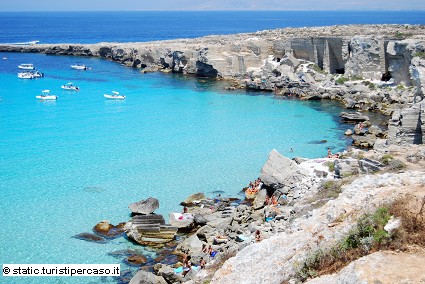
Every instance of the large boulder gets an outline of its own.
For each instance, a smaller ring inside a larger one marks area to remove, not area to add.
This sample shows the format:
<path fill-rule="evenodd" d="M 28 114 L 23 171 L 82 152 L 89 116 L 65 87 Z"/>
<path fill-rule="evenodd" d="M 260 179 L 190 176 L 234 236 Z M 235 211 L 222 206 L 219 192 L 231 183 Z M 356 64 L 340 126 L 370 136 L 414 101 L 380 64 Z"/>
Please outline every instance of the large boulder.
<path fill-rule="evenodd" d="M 195 203 L 206 199 L 206 196 L 201 192 L 193 194 L 189 197 L 184 201 L 180 203 L 184 206 L 191 206 L 195 201 Z"/>
<path fill-rule="evenodd" d="M 139 270 L 134 276 L 129 283 L 130 284 L 168 284 L 162 276 L 157 276 L 150 272 L 145 271 L 143 270 Z"/>
<path fill-rule="evenodd" d="M 281 155 L 277 150 L 273 149 L 270 153 L 267 161 L 263 167 L 261 171 L 260 178 L 264 185 L 278 189 L 295 184 L 301 182 L 304 178 L 308 176 L 308 172 L 301 168 L 297 163 L 292 160 Z"/>
<path fill-rule="evenodd" d="M 356 175 L 360 173 L 360 165 L 358 160 L 356 159 L 336 159 L 334 168 L 335 170 L 335 175 L 338 177 L 345 177 L 353 175 Z"/>
<path fill-rule="evenodd" d="M 138 215 L 134 216 L 131 220 L 127 222 L 124 228 L 125 232 L 127 236 L 135 241 L 140 244 L 155 247 L 163 247 L 167 243 L 173 240 L 178 228 L 165 224 L 165 221 L 162 215 L 151 214 L 149 215 Z"/>
<path fill-rule="evenodd" d="M 191 251 L 189 252 L 201 251 L 202 249 L 202 242 L 201 242 L 196 234 L 194 234 L 182 242 L 180 242 L 176 249 L 181 251 L 186 252 Z"/>
<path fill-rule="evenodd" d="M 155 210 L 159 208 L 159 203 L 158 199 L 150 197 L 148 199 L 133 203 L 128 206 L 132 213 L 137 214 L 150 214 L 154 212 Z"/>
<path fill-rule="evenodd" d="M 414 104 L 412 107 L 394 111 L 393 115 L 389 122 L 388 131 L 388 138 L 389 144 L 403 145 L 410 144 L 420 144 L 424 143 L 425 131 L 425 101 Z"/>
<path fill-rule="evenodd" d="M 369 121 L 369 117 L 367 116 L 362 115 L 360 112 L 341 112 L 340 115 L 341 119 L 342 119 L 346 122 L 358 122 Z"/>

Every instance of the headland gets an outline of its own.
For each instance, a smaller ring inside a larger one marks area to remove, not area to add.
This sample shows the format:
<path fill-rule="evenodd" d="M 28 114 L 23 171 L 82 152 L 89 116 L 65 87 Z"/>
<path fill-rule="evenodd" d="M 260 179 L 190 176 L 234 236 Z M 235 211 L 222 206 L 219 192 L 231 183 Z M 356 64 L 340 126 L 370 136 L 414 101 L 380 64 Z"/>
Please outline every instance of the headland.
<path fill-rule="evenodd" d="M 273 92 L 277 95 L 290 95 L 305 99 L 333 99 L 341 101 L 347 109 L 379 111 L 389 116 L 387 132 L 368 123 L 368 118 L 352 111 L 341 116 L 357 125 L 346 134 L 353 135 L 354 145 L 372 149 L 368 151 L 353 149 L 324 158 L 309 160 L 298 158 L 291 160 L 272 150 L 259 178 L 263 184 L 249 204 L 232 204 L 232 200 L 219 200 L 213 203 L 199 196 L 189 202 L 189 213 L 195 216 L 191 233 L 180 241 L 176 249 L 181 254 L 191 252 L 194 262 L 198 263 L 203 254 L 210 257 L 205 268 L 196 273 L 192 270 L 185 278 L 169 266 L 160 264 L 153 267 L 155 274 L 141 270 L 129 283 L 295 283 L 309 280 L 313 283 L 328 283 L 350 278 L 351 283 L 385 281 L 397 276 L 397 281 L 421 281 L 421 264 L 424 260 L 425 150 L 424 146 L 425 128 L 425 26 L 399 25 L 352 25 L 311 28 L 289 28 L 252 33 L 143 43 L 55 44 L 39 44 L 28 46 L 0 45 L 1 52 L 33 52 L 57 55 L 94 56 L 109 59 L 134 68 L 141 68 L 141 72 L 161 71 L 231 80 L 232 87 Z M 133 224 L 141 224 L 137 217 L 123 226 L 128 236 L 137 240 L 140 236 Z M 167 237 L 174 231 L 161 220 L 155 222 L 155 230 L 162 227 Z M 202 244 L 214 245 L 217 256 L 202 251 Z M 385 268 L 378 271 L 374 268 L 378 263 Z M 392 268 L 397 260 L 397 273 Z M 330 273 L 334 275 L 318 277 Z"/>

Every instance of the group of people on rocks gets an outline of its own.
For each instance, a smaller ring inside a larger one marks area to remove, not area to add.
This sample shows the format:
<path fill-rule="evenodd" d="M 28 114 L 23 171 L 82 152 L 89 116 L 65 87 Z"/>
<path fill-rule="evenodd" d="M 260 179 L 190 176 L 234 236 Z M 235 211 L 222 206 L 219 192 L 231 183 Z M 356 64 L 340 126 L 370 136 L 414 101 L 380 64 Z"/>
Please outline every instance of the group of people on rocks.
<path fill-rule="evenodd" d="M 249 186 L 248 190 L 249 189 L 251 190 L 256 189 L 260 189 L 262 185 L 261 179 L 259 178 L 257 178 L 254 182 L 250 181 Z"/>
<path fill-rule="evenodd" d="M 278 203 L 277 199 L 275 195 L 272 195 L 270 198 L 268 194 L 266 194 L 265 205 L 277 205 Z"/>
<path fill-rule="evenodd" d="M 328 148 L 328 156 L 326 157 L 331 158 L 339 158 L 339 154 L 338 153 L 336 154 L 332 154 L 332 152 L 330 148 Z"/>
<path fill-rule="evenodd" d="M 202 253 L 206 254 L 204 256 L 200 258 L 199 265 L 200 269 L 205 269 L 206 265 L 206 257 L 210 260 L 214 258 L 216 256 L 217 252 L 213 250 L 212 246 L 210 244 L 207 248 L 207 244 L 203 244 L 202 249 Z M 187 252 L 189 253 L 184 253 L 183 256 L 183 269 L 182 276 L 185 277 L 192 269 L 192 267 L 191 256 L 189 255 L 190 251 Z"/>

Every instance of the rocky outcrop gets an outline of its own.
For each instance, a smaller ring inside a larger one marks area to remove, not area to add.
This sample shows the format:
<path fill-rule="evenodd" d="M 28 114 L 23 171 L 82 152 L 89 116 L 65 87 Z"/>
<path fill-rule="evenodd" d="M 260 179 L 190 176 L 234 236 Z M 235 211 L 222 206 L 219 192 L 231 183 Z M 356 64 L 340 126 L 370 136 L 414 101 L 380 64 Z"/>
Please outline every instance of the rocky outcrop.
<path fill-rule="evenodd" d="M 131 220 L 127 222 L 124 228 L 125 232 L 127 236 L 135 241 L 140 244 L 148 246 L 156 247 L 160 247 L 173 240 L 176 233 L 178 229 L 170 225 L 166 225 L 164 219 L 162 215 L 151 214 L 149 215 L 138 215 L 134 216 Z"/>
<path fill-rule="evenodd" d="M 150 197 L 148 199 L 139 201 L 131 204 L 128 206 L 132 213 L 135 214 L 150 214 L 154 212 L 155 210 L 159 208 L 159 203 L 158 199 Z"/>
<path fill-rule="evenodd" d="M 298 183 L 302 182 L 308 175 L 303 168 L 299 167 L 297 163 L 285 157 L 275 150 L 272 150 L 269 155 L 269 157 L 262 169 L 261 172 L 260 178 L 264 185 L 278 190 L 287 191 L 283 188 L 292 188 Z"/>
<path fill-rule="evenodd" d="M 294 278 L 299 264 L 306 260 L 310 254 L 317 249 L 332 246 L 337 241 L 342 239 L 362 212 L 372 212 L 384 202 L 387 203 L 403 195 L 412 192 L 418 192 L 425 195 L 424 188 L 425 180 L 422 172 L 409 171 L 404 173 L 396 174 L 367 175 L 354 180 L 351 184 L 344 186 L 338 198 L 327 202 L 324 206 L 310 212 L 305 216 L 287 225 L 285 232 L 275 234 L 259 243 L 248 246 L 243 249 L 235 256 L 226 261 L 222 267 L 215 273 L 211 283 L 242 283 L 246 284 L 253 283 L 284 283 Z M 256 263 L 261 263 L 261 265 L 252 265 Z M 418 262 L 414 265 L 418 268 Z"/>
<path fill-rule="evenodd" d="M 139 270 L 129 283 L 130 284 L 167 284 L 167 283 L 164 278 L 160 276 L 156 276 L 155 274 L 143 270 Z"/>
<path fill-rule="evenodd" d="M 388 127 L 388 140 L 390 144 L 402 145 L 409 144 L 423 144 L 425 137 L 425 101 L 414 104 L 413 107 L 396 110 L 393 114 Z"/>
<path fill-rule="evenodd" d="M 419 264 L 425 262 L 425 252 L 414 253 L 404 253 L 384 252 L 377 252 L 361 258 L 351 263 L 336 274 L 321 277 L 311 280 L 305 283 L 312 284 L 317 284 L 340 283 L 352 284 L 363 283 L 367 284 L 378 283 L 421 283 L 425 282 L 425 277 L 423 269 Z"/>

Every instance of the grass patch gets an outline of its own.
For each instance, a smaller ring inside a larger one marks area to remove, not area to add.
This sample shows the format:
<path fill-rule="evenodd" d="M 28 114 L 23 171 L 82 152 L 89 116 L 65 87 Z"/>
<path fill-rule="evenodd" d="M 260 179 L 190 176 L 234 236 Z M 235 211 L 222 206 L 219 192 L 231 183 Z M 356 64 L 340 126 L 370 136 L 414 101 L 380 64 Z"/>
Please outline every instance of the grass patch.
<path fill-rule="evenodd" d="M 405 88 L 405 86 L 401 84 L 399 85 L 397 85 L 396 89 L 399 90 L 404 90 Z"/>
<path fill-rule="evenodd" d="M 354 75 L 350 77 L 350 80 L 354 81 L 363 80 L 365 79 L 361 76 L 355 75 Z"/>
<path fill-rule="evenodd" d="M 389 162 L 393 160 L 395 158 L 392 155 L 388 154 L 384 154 L 381 159 L 381 162 L 385 165 L 389 165 Z"/>
<path fill-rule="evenodd" d="M 333 172 L 335 169 L 335 162 L 333 161 L 327 161 L 325 164 L 325 166 L 327 166 L 329 170 L 329 171 Z"/>
<path fill-rule="evenodd" d="M 377 89 L 376 85 L 372 83 L 371 82 L 368 86 L 370 90 L 374 90 Z"/>
<path fill-rule="evenodd" d="M 412 36 L 412 33 L 404 33 L 397 31 L 395 35 L 395 38 L 400 40 L 405 39 Z"/>
<path fill-rule="evenodd" d="M 408 251 L 411 245 L 416 245 L 425 248 L 425 196 L 421 197 L 408 196 L 397 200 L 390 205 L 381 207 L 371 214 L 365 214 L 360 217 L 354 227 L 345 238 L 334 246 L 328 249 L 319 249 L 313 252 L 302 264 L 298 264 L 298 270 L 296 274 L 297 280 L 303 282 L 309 279 L 323 275 L 337 272 L 354 260 L 373 252 L 380 250 L 397 250 Z M 384 228 L 391 216 L 395 216 L 401 219 L 401 227 L 397 229 L 390 234 Z"/>
<path fill-rule="evenodd" d="M 416 51 L 413 55 L 413 57 L 419 57 L 423 59 L 425 59 L 425 52 L 421 51 L 417 52 Z"/>
<path fill-rule="evenodd" d="M 387 167 L 388 170 L 393 171 L 397 171 L 402 169 L 406 166 L 405 165 L 401 160 L 395 159 L 390 161 Z"/>
<path fill-rule="evenodd" d="M 314 64 L 311 66 L 314 71 L 318 73 L 325 74 L 326 72 L 317 65 L 315 64 Z"/>
<path fill-rule="evenodd" d="M 343 77 L 343 76 L 335 80 L 335 83 L 338 85 L 342 85 L 346 82 L 350 80 L 349 79 L 345 77 Z"/>
<path fill-rule="evenodd" d="M 342 182 L 340 181 L 336 181 L 330 180 L 322 183 L 321 188 L 318 193 L 318 197 L 322 198 L 330 199 L 334 199 L 338 197 L 341 192 Z"/>

